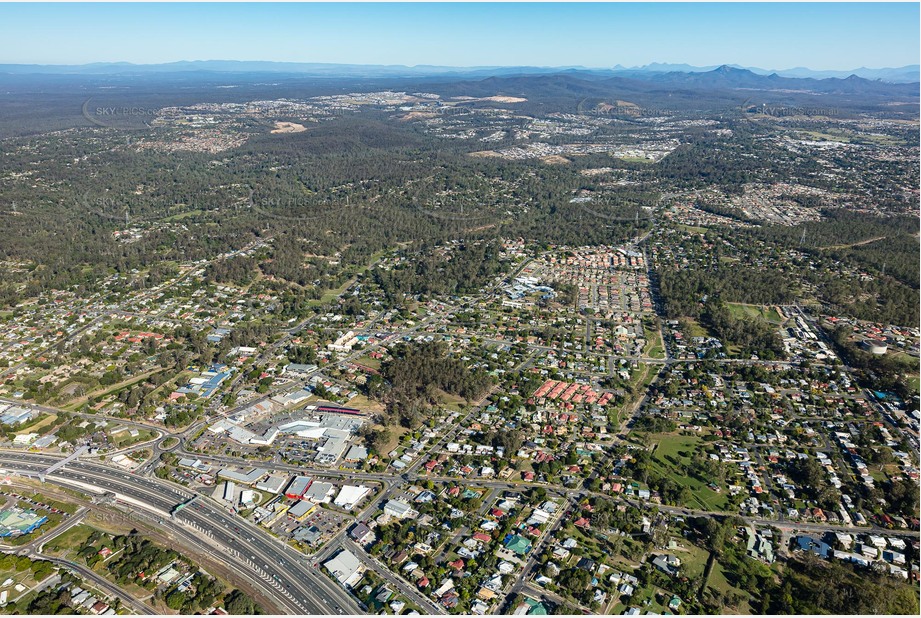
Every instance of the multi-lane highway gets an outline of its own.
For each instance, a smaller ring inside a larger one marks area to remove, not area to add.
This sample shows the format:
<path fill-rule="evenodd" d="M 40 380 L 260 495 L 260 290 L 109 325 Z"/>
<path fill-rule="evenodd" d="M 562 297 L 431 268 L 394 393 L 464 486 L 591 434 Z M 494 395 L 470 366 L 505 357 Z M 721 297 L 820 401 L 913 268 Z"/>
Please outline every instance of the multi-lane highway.
<path fill-rule="evenodd" d="M 114 493 L 120 501 L 159 516 L 158 524 L 212 555 L 242 577 L 257 585 L 288 614 L 356 614 L 362 611 L 348 593 L 323 575 L 306 557 L 245 520 L 229 513 L 208 499 L 198 500 L 172 517 L 168 516 L 175 506 L 190 499 L 195 494 L 171 484 L 112 469 L 91 462 L 75 461 L 47 477 L 47 481 L 69 487 L 91 488 Z M 59 457 L 30 453 L 0 451 L 0 468 L 34 476 L 48 468 Z"/>

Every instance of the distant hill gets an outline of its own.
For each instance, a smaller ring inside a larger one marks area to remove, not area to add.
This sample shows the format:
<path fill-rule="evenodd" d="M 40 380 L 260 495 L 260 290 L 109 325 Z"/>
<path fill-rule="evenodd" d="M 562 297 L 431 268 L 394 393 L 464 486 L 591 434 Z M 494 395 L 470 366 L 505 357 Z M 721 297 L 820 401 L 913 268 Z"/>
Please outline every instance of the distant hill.
<path fill-rule="evenodd" d="M 510 96 L 537 97 L 545 100 L 557 97 L 580 98 L 607 98 L 616 95 L 622 98 L 633 96 L 681 98 L 693 98 L 705 93 L 712 97 L 750 98 L 748 92 L 783 97 L 798 96 L 807 100 L 818 95 L 835 95 L 880 98 L 897 98 L 914 101 L 918 99 L 918 84 L 899 84 L 868 80 L 858 77 L 817 79 L 805 78 L 788 78 L 775 75 L 760 75 L 748 70 L 725 66 L 699 73 L 674 72 L 649 74 L 644 77 L 605 77 L 594 72 L 570 71 L 553 75 L 531 75 L 497 76 L 476 80 L 461 79 L 443 83 L 428 82 L 426 86 L 446 96 L 457 95 L 484 96 L 499 94 Z"/>
<path fill-rule="evenodd" d="M 906 67 L 873 69 L 863 67 L 849 71 L 815 71 L 802 67 L 774 72 L 784 77 L 803 78 L 845 78 L 853 75 L 870 80 L 880 80 L 895 83 L 916 83 L 921 81 L 921 65 L 910 65 Z"/>
<path fill-rule="evenodd" d="M 643 66 L 629 68 L 618 65 L 611 70 L 618 75 L 638 77 L 644 75 L 675 72 L 688 73 L 702 73 L 712 71 L 723 66 L 739 69 L 745 69 L 759 75 L 768 75 L 775 74 L 781 77 L 822 79 L 831 78 L 846 78 L 852 75 L 870 80 L 878 80 L 895 83 L 916 83 L 921 82 L 921 65 L 908 65 L 903 67 L 874 69 L 863 67 L 851 70 L 815 70 L 803 67 L 799 67 L 788 69 L 770 70 L 753 67 L 746 67 L 733 64 L 706 66 L 702 67 L 684 64 L 673 64 L 654 63 Z"/>
<path fill-rule="evenodd" d="M 651 82 L 676 86 L 707 88 L 767 90 L 780 90 L 834 94 L 878 94 L 883 93 L 894 95 L 917 96 L 918 92 L 917 84 L 883 82 L 870 80 L 853 75 L 843 78 L 824 78 L 826 79 L 784 77 L 777 74 L 761 75 L 747 69 L 741 69 L 724 65 L 707 72 L 673 72 L 652 74 L 644 78 Z"/>

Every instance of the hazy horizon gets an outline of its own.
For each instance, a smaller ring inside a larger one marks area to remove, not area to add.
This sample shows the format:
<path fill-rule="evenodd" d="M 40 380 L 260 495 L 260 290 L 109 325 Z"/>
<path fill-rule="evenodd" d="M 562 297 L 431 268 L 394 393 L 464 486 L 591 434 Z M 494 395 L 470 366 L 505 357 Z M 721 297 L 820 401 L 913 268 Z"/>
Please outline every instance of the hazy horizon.
<path fill-rule="evenodd" d="M 654 66 L 685 66 L 700 69 L 713 69 L 723 66 L 729 66 L 744 69 L 753 68 L 768 71 L 785 71 L 801 69 L 817 72 L 843 72 L 862 69 L 874 70 L 899 69 L 908 67 L 921 66 L 919 62 L 910 63 L 902 65 L 874 66 L 863 65 L 839 69 L 803 65 L 793 66 L 765 66 L 743 65 L 733 62 L 724 62 L 707 65 L 698 65 L 677 61 L 653 61 L 638 65 L 625 65 L 618 63 L 607 65 L 500 64 L 490 65 L 446 65 L 425 63 L 411 64 L 389 64 L 370 62 L 323 62 L 301 61 L 279 61 L 254 58 L 239 59 L 233 58 L 191 58 L 172 61 L 146 63 L 121 60 L 103 60 L 81 63 L 22 63 L 0 62 L 2 64 L 28 66 L 63 66 L 76 67 L 100 65 L 161 66 L 184 63 L 258 63 L 342 66 L 393 67 L 404 67 L 410 69 L 430 67 L 452 69 L 494 69 L 517 68 L 560 69 L 583 69 L 589 71 L 597 70 L 601 71 L 619 68 L 626 70 L 643 69 Z"/>

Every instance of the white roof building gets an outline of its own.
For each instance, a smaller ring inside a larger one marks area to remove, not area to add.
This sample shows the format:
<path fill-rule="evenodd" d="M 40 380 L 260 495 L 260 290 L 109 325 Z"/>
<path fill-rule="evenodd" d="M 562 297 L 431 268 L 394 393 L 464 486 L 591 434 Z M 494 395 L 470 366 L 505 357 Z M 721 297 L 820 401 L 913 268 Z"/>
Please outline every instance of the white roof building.
<path fill-rule="evenodd" d="M 384 513 L 393 517 L 402 519 L 405 518 L 410 517 L 413 511 L 412 507 L 408 503 L 398 500 L 388 500 L 388 501 L 383 508 Z"/>
<path fill-rule="evenodd" d="M 357 584 L 361 579 L 364 569 L 358 558 L 348 550 L 342 550 L 323 565 L 337 581 L 344 586 L 351 587 Z"/>
<path fill-rule="evenodd" d="M 333 502 L 335 506 L 350 510 L 361 501 L 364 497 L 370 493 L 371 489 L 365 486 L 356 486 L 344 485 Z"/>

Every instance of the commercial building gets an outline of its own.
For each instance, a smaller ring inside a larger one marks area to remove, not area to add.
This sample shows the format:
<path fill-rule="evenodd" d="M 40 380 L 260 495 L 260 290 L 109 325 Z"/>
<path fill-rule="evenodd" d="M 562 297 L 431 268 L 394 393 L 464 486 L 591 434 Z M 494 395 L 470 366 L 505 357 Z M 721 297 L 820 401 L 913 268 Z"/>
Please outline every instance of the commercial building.
<path fill-rule="evenodd" d="M 412 508 L 408 503 L 398 500 L 388 500 L 388 501 L 383 508 L 384 513 L 393 517 L 401 519 L 411 517 L 414 512 Z"/>
<path fill-rule="evenodd" d="M 288 481 L 288 477 L 284 475 L 273 475 L 268 476 L 265 480 L 257 482 L 255 485 L 256 490 L 265 491 L 274 494 L 279 494 Z"/>
<path fill-rule="evenodd" d="M 254 468 L 246 472 L 243 472 L 228 468 L 222 469 L 217 473 L 219 478 L 233 481 L 250 486 L 267 474 L 269 470 L 262 468 Z"/>
<path fill-rule="evenodd" d="M 300 500 L 288 510 L 288 515 L 298 521 L 302 521 L 311 514 L 316 511 L 318 505 L 308 500 Z"/>
<path fill-rule="evenodd" d="M 334 495 L 335 489 L 333 484 L 325 482 L 316 481 L 312 483 L 303 496 L 303 498 L 318 504 L 323 503 L 329 503 Z"/>
<path fill-rule="evenodd" d="M 367 495 L 371 492 L 370 488 L 363 486 L 355 486 L 345 485 L 340 491 L 333 502 L 335 506 L 348 510 L 352 509 Z"/>
<path fill-rule="evenodd" d="M 285 491 L 285 496 L 290 499 L 302 499 L 313 481 L 313 477 L 297 476 L 289 484 Z"/>
<path fill-rule="evenodd" d="M 361 579 L 364 569 L 358 558 L 348 550 L 342 550 L 332 558 L 323 564 L 323 565 L 338 582 L 344 586 L 351 587 L 357 584 Z"/>

